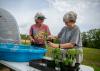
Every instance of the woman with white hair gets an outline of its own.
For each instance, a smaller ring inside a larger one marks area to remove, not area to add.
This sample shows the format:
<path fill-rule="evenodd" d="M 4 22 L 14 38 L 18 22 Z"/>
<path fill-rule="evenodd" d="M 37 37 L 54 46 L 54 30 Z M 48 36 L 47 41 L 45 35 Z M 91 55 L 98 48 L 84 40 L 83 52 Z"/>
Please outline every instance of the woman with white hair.
<path fill-rule="evenodd" d="M 77 14 L 75 12 L 71 11 L 70 11 L 64 15 L 63 20 L 65 24 L 65 25 L 62 29 L 58 35 L 58 36 L 55 37 L 58 38 L 60 40 L 60 44 L 56 44 L 49 41 L 48 40 L 48 45 L 54 48 L 59 48 L 60 47 L 62 49 L 67 50 L 73 48 L 79 49 L 82 53 L 82 42 L 81 37 L 80 33 L 81 35 L 79 27 L 76 25 Z M 76 56 L 76 65 L 80 66 L 78 65 L 82 62 L 83 56 L 84 55 L 80 54 Z M 50 38 L 54 38 L 52 35 Z"/>

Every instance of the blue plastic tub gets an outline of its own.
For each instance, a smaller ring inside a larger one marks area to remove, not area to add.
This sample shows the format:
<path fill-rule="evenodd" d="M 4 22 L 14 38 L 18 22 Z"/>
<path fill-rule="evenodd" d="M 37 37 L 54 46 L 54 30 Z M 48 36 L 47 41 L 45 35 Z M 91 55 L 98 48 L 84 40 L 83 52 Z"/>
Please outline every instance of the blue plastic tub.
<path fill-rule="evenodd" d="M 3 60 L 9 61 L 20 62 L 29 62 L 30 60 L 37 59 L 42 59 L 47 50 L 43 48 L 39 47 L 30 46 L 26 45 L 19 45 L 10 43 L 6 44 L 2 43 L 0 45 L 0 59 Z"/>

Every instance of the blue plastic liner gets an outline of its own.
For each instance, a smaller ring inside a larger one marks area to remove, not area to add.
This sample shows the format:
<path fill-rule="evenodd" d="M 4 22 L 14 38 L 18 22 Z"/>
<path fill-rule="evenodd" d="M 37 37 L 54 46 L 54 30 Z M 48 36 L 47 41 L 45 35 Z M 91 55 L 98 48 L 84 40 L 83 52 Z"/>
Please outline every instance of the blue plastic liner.
<path fill-rule="evenodd" d="M 42 59 L 44 55 L 47 51 L 46 49 L 39 47 L 32 46 L 26 45 L 21 45 L 9 43 L 5 44 L 6 43 L 0 43 L 0 59 L 3 60 L 9 61 L 20 62 L 29 62 L 31 60 L 38 59 Z"/>

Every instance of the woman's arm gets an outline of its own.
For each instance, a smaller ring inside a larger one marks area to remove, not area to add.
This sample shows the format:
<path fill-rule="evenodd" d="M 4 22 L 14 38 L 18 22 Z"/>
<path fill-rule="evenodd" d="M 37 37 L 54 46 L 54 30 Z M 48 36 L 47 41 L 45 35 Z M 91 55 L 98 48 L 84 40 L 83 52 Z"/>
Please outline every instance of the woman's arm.
<path fill-rule="evenodd" d="M 64 44 L 60 44 L 60 47 L 63 48 L 73 48 L 74 46 L 74 44 L 70 43 L 66 43 Z"/>
<path fill-rule="evenodd" d="M 32 36 L 29 36 L 29 38 L 31 42 L 35 42 Z"/>
<path fill-rule="evenodd" d="M 54 48 L 60 48 L 58 47 L 63 48 L 73 48 L 75 46 L 73 45 L 75 44 L 71 43 L 59 44 L 51 43 L 53 42 L 48 42 L 49 46 L 53 47 Z"/>

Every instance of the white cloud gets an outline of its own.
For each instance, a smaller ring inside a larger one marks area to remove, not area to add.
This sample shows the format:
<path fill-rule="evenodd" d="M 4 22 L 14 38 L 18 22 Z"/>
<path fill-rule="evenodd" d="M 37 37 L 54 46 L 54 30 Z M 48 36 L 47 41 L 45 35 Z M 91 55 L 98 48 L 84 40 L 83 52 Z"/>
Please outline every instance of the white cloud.
<path fill-rule="evenodd" d="M 46 0 L 49 2 L 50 6 L 50 7 L 54 8 L 61 13 L 64 13 L 70 11 L 70 10 L 75 11 L 78 15 L 77 23 L 78 25 L 81 29 L 81 31 L 86 31 L 93 28 L 100 28 L 99 22 L 100 22 L 98 19 L 99 17 L 100 19 L 100 12 L 99 14 L 100 10 L 98 11 L 100 5 L 100 1 L 98 0 L 93 1 L 95 0 L 87 0 L 89 1 L 83 0 Z"/>
<path fill-rule="evenodd" d="M 27 8 L 24 7 L 24 3 L 23 5 L 20 9 L 20 11 L 17 10 L 17 11 L 10 10 L 8 9 L 15 17 L 17 21 L 19 26 L 20 32 L 24 34 L 28 34 L 29 33 L 29 29 L 32 24 L 34 24 L 34 17 L 35 13 L 39 11 L 42 12 L 43 12 L 44 16 L 45 14 L 47 18 L 45 21 L 45 22 L 49 27 L 53 35 L 54 33 L 55 35 L 58 34 L 61 29 L 64 25 L 63 21 L 62 19 L 64 14 L 69 11 L 71 10 L 75 11 L 78 15 L 77 24 L 81 29 L 81 31 L 86 31 L 93 28 L 100 28 L 99 26 L 100 26 L 99 24 L 100 20 L 99 21 L 100 17 L 100 10 L 98 10 L 100 5 L 100 1 L 98 0 L 87 0 L 89 1 L 83 0 L 45 0 L 48 2 L 49 6 L 49 8 L 36 9 L 32 10 L 34 9 L 30 7 L 29 9 L 29 7 Z"/>
<path fill-rule="evenodd" d="M 30 10 L 25 13 L 24 11 L 17 16 L 17 21 L 18 21 L 21 33 L 25 33 L 25 34 L 27 33 L 28 34 L 30 26 L 34 23 L 34 21 L 33 17 L 35 14 L 35 13 L 39 11 L 44 13 L 46 15 L 47 19 L 46 18 L 45 23 L 49 26 L 50 30 L 52 33 L 52 34 L 56 34 L 54 35 L 58 34 L 58 33 L 64 25 L 63 21 L 62 19 L 64 14 L 69 11 L 71 10 L 75 11 L 78 15 L 77 24 L 81 29 L 81 31 L 86 31 L 93 28 L 100 28 L 98 27 L 99 25 L 100 27 L 98 18 L 100 18 L 100 16 L 98 16 L 98 12 L 97 11 L 90 10 L 93 8 L 93 9 L 100 3 L 96 2 L 92 3 L 92 1 L 88 1 L 86 2 L 82 0 L 83 1 L 78 0 L 74 1 L 66 0 L 46 0 L 49 2 L 50 6 L 51 7 L 44 9 L 46 8 L 32 11 Z M 97 16 L 94 15 L 96 14 L 92 14 L 97 12 Z"/>

